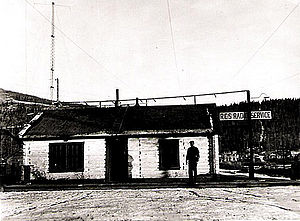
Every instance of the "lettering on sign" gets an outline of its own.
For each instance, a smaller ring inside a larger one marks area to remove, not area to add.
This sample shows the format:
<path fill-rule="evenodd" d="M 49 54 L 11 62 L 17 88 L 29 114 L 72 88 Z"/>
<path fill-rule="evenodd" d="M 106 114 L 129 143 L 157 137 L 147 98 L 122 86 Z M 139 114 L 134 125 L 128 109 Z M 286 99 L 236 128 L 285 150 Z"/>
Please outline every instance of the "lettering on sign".
<path fill-rule="evenodd" d="M 222 120 L 244 120 L 245 118 L 245 112 L 221 112 L 219 115 L 219 119 Z"/>
<path fill-rule="evenodd" d="M 245 112 L 220 112 L 219 117 L 220 121 L 231 120 L 246 120 L 247 118 L 247 113 Z M 251 119 L 272 119 L 271 111 L 251 111 Z"/>
<path fill-rule="evenodd" d="M 272 111 L 251 111 L 251 119 L 272 119 L 271 112 Z"/>

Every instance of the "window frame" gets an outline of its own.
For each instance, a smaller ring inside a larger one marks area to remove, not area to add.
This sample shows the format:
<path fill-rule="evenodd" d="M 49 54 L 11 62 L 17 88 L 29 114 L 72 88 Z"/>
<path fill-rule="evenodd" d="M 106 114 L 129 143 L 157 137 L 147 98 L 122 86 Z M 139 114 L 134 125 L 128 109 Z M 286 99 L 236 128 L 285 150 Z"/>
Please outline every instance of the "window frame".
<path fill-rule="evenodd" d="M 49 143 L 49 151 L 48 155 L 49 165 L 49 173 L 55 173 L 76 172 L 84 172 L 84 142 L 63 142 L 59 143 Z"/>
<path fill-rule="evenodd" d="M 159 143 L 158 147 L 159 151 L 159 170 L 180 170 L 180 156 L 179 139 L 159 139 L 158 143 Z M 170 156 L 174 158 L 166 160 L 166 152 L 168 148 L 173 148 L 173 154 Z"/>

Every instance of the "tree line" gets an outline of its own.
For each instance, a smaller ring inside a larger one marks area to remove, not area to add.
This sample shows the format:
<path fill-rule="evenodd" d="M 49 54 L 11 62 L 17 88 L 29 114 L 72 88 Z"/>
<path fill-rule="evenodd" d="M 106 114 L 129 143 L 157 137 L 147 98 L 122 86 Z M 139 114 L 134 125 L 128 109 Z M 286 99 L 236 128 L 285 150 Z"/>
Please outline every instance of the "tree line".
<path fill-rule="evenodd" d="M 267 100 L 260 102 L 251 102 L 251 110 L 254 111 L 259 110 L 272 112 L 272 119 L 268 120 L 252 120 L 251 122 L 253 137 L 252 141 L 255 153 L 274 153 L 283 158 L 288 157 L 292 151 L 300 150 L 300 99 L 275 99 L 273 100 Z M 221 152 L 236 151 L 242 155 L 248 153 L 248 125 L 247 121 L 219 121 L 220 149 Z M 235 111 L 247 111 L 247 103 L 243 102 L 241 103 L 218 107 L 218 112 Z"/>

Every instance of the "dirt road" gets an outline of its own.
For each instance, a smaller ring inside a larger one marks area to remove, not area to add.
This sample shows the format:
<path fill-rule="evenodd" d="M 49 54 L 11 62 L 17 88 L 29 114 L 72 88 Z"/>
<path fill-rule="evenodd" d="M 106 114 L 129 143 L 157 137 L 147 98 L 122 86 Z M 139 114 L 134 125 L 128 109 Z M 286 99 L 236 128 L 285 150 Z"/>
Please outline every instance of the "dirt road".
<path fill-rule="evenodd" d="M 14 192 L 0 193 L 1 199 L 2 220 L 202 220 L 294 220 L 300 220 L 300 187 L 288 187 L 250 188 L 219 188 L 197 189 L 193 188 L 181 189 L 164 189 L 120 190 L 108 190 L 54 191 Z"/>

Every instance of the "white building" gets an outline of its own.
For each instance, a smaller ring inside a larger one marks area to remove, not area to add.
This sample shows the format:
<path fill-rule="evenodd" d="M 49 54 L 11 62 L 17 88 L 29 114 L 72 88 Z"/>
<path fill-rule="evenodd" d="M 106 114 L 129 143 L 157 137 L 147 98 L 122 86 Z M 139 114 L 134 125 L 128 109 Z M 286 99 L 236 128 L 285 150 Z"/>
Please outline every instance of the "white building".
<path fill-rule="evenodd" d="M 47 179 L 102 179 L 108 181 L 130 181 L 130 179 L 155 178 L 160 178 L 167 172 L 170 178 L 188 178 L 188 173 L 186 161 L 186 153 L 189 146 L 189 141 L 193 140 L 200 153 L 200 159 L 198 165 L 198 174 L 215 174 L 219 172 L 218 136 L 215 131 L 212 124 L 216 116 L 214 103 L 207 105 L 185 105 L 163 106 L 146 106 L 99 108 L 87 108 L 47 110 L 37 116 L 20 134 L 24 143 L 23 149 L 24 153 L 24 165 L 29 165 L 31 169 L 31 179 L 36 179 L 37 174 Z"/>

